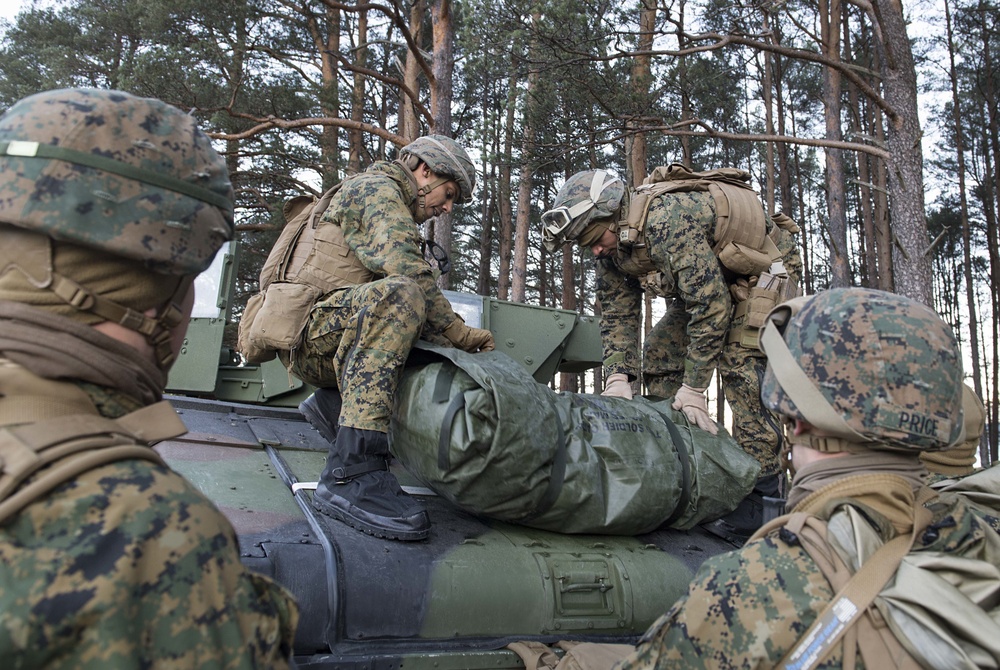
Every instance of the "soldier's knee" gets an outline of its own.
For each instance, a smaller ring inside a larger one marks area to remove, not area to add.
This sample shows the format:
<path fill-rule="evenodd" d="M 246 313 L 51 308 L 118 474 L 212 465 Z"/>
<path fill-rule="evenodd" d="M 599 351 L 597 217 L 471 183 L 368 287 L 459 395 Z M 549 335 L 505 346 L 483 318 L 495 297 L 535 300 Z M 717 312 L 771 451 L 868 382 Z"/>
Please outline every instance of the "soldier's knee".
<path fill-rule="evenodd" d="M 646 394 L 652 396 L 662 398 L 670 398 L 674 396 L 681 385 L 682 381 L 682 375 L 671 375 L 651 374 L 647 373 L 643 375 Z"/>
<path fill-rule="evenodd" d="M 408 277 L 402 276 L 395 276 L 384 279 L 382 301 L 390 304 L 400 311 L 409 313 L 413 319 L 421 323 L 426 319 L 426 295 L 424 291 L 416 281 Z"/>

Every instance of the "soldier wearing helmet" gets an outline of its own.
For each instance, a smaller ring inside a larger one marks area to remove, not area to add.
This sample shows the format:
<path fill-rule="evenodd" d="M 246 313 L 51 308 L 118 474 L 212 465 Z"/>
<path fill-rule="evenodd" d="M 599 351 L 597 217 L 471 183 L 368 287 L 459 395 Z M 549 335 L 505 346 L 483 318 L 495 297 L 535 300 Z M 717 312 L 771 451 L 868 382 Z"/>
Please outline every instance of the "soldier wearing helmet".
<path fill-rule="evenodd" d="M 621 669 L 684 667 L 810 668 L 875 667 L 953 668 L 995 667 L 1000 661 L 996 600 L 981 595 L 1000 586 L 1000 537 L 989 523 L 989 518 L 958 495 L 931 491 L 920 454 L 947 449 L 963 441 L 963 375 L 959 349 L 950 327 L 928 307 L 898 295 L 867 289 L 836 289 L 781 305 L 772 312 L 761 341 L 769 360 L 762 388 L 763 404 L 783 417 L 788 433 L 786 458 L 794 477 L 788 499 L 789 514 L 764 525 L 742 549 L 706 560 L 684 596 L 647 631 L 634 653 L 620 665 Z"/>
<path fill-rule="evenodd" d="M 4 465 L 0 488 L 0 657 L 17 667 L 152 666 L 288 667 L 297 616 L 295 603 L 283 588 L 241 566 L 234 529 L 209 500 L 164 464 L 150 444 L 187 431 L 162 395 L 168 370 L 180 347 L 193 303 L 193 281 L 233 233 L 233 193 L 225 163 L 191 117 L 162 102 L 115 91 L 76 89 L 44 92 L 19 101 L 0 118 L 0 444 Z"/>
<path fill-rule="evenodd" d="M 781 432 L 777 417 L 759 406 L 759 382 L 765 366 L 751 325 L 750 292 L 763 272 L 734 272 L 721 263 L 714 236 L 718 227 L 717 198 L 705 180 L 679 166 L 656 169 L 685 177 L 674 182 L 648 183 L 637 189 L 627 189 L 622 181 L 602 170 L 584 171 L 571 176 L 557 194 L 552 209 L 543 214 L 543 242 L 551 252 L 569 242 L 590 248 L 597 259 L 597 298 L 600 304 L 606 384 L 603 395 L 632 398 L 632 381 L 641 375 L 647 394 L 675 399 L 674 405 L 693 424 L 714 434 L 718 427 L 708 413 L 706 390 L 717 368 L 733 413 L 734 439 L 761 464 L 761 476 L 752 494 L 731 514 L 707 527 L 726 538 L 744 540 L 763 522 L 763 499 L 780 497 L 778 475 Z M 788 216 L 774 217 L 785 226 L 774 225 L 764 213 L 757 196 L 745 186 L 737 189 L 754 225 L 781 236 L 773 257 L 787 261 L 789 269 L 799 267 L 797 248 L 790 233 L 798 229 Z M 638 347 L 643 291 L 666 297 L 668 310 L 645 338 L 640 366 Z M 793 287 L 798 279 L 782 269 L 783 281 Z M 742 178 L 746 173 L 728 169 L 715 172 Z M 705 186 L 700 190 L 682 190 L 697 183 Z M 764 269 L 772 263 L 764 256 Z"/>
<path fill-rule="evenodd" d="M 413 345 L 419 337 L 450 344 L 469 352 L 488 351 L 495 347 L 490 331 L 466 326 L 436 285 L 436 277 L 422 253 L 418 224 L 469 199 L 475 185 L 475 169 L 465 150 L 453 138 L 431 134 L 404 146 L 395 162 L 379 162 L 335 187 L 316 204 L 311 214 L 317 225 L 308 225 L 290 248 L 283 249 L 280 237 L 267 263 L 284 268 L 280 277 L 266 287 L 264 306 L 272 292 L 300 286 L 315 292 L 316 299 L 306 301 L 301 333 L 295 333 L 295 342 L 277 353 L 294 374 L 319 389 L 299 406 L 304 415 L 330 442 L 328 458 L 312 500 L 316 510 L 366 533 L 397 540 L 420 540 L 428 537 L 430 522 L 422 503 L 404 493 L 388 469 L 389 450 L 387 432 L 400 373 Z M 246 328 L 248 340 L 262 339 L 262 319 L 258 314 Z M 290 261 L 277 263 L 278 256 Z"/>

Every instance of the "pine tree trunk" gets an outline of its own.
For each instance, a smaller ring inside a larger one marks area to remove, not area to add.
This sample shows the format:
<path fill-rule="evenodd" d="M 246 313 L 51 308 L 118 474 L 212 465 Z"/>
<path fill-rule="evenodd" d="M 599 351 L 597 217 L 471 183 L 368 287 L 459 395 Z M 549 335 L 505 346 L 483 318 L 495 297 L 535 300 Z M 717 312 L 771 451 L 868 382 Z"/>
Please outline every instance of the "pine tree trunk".
<path fill-rule="evenodd" d="M 918 114 L 916 73 L 900 0 L 875 0 L 872 4 L 878 28 L 877 48 L 881 62 L 882 85 L 886 104 L 895 112 L 887 121 L 888 181 L 892 228 L 894 234 L 893 259 L 895 291 L 929 306 L 933 305 L 933 285 L 930 265 L 923 185 L 921 131 Z"/>

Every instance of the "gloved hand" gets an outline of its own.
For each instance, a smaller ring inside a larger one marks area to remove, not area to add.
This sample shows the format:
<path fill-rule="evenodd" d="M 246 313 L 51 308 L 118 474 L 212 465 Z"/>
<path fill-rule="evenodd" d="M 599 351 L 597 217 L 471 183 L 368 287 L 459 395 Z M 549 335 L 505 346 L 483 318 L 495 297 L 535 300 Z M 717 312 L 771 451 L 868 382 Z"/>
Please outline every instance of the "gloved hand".
<path fill-rule="evenodd" d="M 622 373 L 618 373 L 607 376 L 605 389 L 601 395 L 603 396 L 624 398 L 630 400 L 633 398 L 632 390 L 626 374 Z"/>
<path fill-rule="evenodd" d="M 470 353 L 491 351 L 495 349 L 495 343 L 491 331 L 484 329 L 468 327 L 463 319 L 459 316 L 443 331 L 443 335 L 456 347 Z"/>
<path fill-rule="evenodd" d="M 704 388 L 695 388 L 683 383 L 681 387 L 677 392 L 672 407 L 683 412 L 689 421 L 712 435 L 717 435 L 718 427 L 708 414 L 707 401 Z"/>

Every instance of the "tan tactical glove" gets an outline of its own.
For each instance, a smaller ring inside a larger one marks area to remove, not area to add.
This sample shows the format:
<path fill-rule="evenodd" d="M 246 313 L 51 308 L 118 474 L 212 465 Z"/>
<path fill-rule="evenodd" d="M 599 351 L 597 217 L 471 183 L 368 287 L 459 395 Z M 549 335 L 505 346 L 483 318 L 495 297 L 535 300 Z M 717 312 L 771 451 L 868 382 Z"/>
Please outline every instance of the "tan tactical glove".
<path fill-rule="evenodd" d="M 704 392 L 706 389 L 693 388 L 686 384 L 682 384 L 675 397 L 672 407 L 683 412 L 689 421 L 712 435 L 717 435 L 718 427 L 708 414 L 707 398 Z"/>
<path fill-rule="evenodd" d="M 633 398 L 632 390 L 626 374 L 621 373 L 617 373 L 608 376 L 606 382 L 605 390 L 600 394 L 603 396 L 624 398 L 630 400 Z"/>
<path fill-rule="evenodd" d="M 496 348 L 491 330 L 468 327 L 460 315 L 443 331 L 443 335 L 456 347 L 470 353 L 491 351 Z"/>

